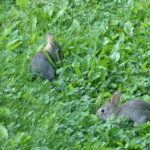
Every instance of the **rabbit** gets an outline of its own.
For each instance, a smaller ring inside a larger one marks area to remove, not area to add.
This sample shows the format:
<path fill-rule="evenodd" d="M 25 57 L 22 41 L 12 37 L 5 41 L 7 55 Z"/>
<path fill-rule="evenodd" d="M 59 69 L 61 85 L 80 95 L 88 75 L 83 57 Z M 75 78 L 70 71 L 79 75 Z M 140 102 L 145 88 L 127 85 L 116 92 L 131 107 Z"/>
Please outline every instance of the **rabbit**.
<path fill-rule="evenodd" d="M 99 119 L 102 120 L 107 121 L 105 120 L 109 119 L 112 114 L 116 117 L 118 118 L 123 116 L 139 124 L 141 124 L 149 120 L 150 114 L 150 104 L 146 103 L 145 101 L 139 100 L 132 100 L 128 101 L 125 103 L 121 105 L 118 105 L 120 98 L 121 93 L 118 91 L 116 91 L 111 97 L 110 102 L 106 103 L 100 108 L 98 110 L 96 113 Z"/>
<path fill-rule="evenodd" d="M 52 34 L 48 32 L 47 34 L 46 32 L 46 39 L 47 43 L 46 47 L 42 50 L 36 53 L 33 57 L 30 62 L 30 71 L 32 75 L 32 79 L 36 79 L 39 75 L 43 80 L 48 80 L 53 81 L 55 79 L 56 75 L 56 70 L 54 66 L 58 60 L 62 60 L 64 57 L 63 53 L 60 47 L 54 40 L 54 38 Z M 47 51 L 53 63 L 53 64 L 50 62 L 44 52 L 45 51 Z"/>

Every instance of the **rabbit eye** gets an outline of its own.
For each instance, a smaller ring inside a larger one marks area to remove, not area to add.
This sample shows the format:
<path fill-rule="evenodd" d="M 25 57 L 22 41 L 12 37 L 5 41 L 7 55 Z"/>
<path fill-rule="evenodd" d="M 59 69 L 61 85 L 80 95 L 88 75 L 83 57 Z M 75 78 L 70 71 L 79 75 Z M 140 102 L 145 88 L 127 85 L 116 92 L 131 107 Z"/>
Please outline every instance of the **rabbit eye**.
<path fill-rule="evenodd" d="M 105 112 L 105 109 L 101 109 L 101 112 Z"/>

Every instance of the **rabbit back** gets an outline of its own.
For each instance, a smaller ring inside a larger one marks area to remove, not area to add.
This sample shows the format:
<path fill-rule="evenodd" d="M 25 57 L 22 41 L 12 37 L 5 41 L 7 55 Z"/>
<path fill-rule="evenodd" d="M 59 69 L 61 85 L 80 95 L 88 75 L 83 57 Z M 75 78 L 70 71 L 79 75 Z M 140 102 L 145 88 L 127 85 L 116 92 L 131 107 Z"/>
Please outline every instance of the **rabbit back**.
<path fill-rule="evenodd" d="M 121 115 L 126 117 L 137 123 L 143 123 L 149 120 L 150 110 L 150 104 L 146 103 L 145 101 L 139 100 L 131 100 L 120 106 L 121 108 L 121 110 L 119 116 L 121 116 Z"/>
<path fill-rule="evenodd" d="M 43 80 L 49 80 L 51 81 L 55 79 L 55 71 L 54 69 L 47 58 L 45 54 L 41 51 L 39 51 L 39 52 L 35 54 L 30 63 L 30 71 L 32 75 L 32 79 L 36 79 L 39 75 Z"/>

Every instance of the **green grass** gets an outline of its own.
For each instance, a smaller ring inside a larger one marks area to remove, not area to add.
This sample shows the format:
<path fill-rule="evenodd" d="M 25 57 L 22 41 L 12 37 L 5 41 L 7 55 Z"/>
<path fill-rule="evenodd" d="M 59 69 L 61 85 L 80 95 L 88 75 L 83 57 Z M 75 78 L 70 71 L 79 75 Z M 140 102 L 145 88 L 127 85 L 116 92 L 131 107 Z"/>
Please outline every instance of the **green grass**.
<path fill-rule="evenodd" d="M 6 0 L 0 2 L 0 101 L 0 149 L 5 150 L 21 149 L 26 150 L 86 150 L 139 149 L 146 150 L 150 149 L 150 121 L 140 126 L 128 124 L 126 121 L 123 121 L 125 125 L 121 126 L 117 125 L 120 120 L 112 121 L 111 120 L 105 123 L 100 122 L 95 114 L 96 110 L 107 100 L 114 91 L 119 90 L 123 92 L 121 103 L 134 98 L 142 99 L 150 103 L 150 2 L 147 0 L 106 0 L 92 0 L 66 0 L 62 1 L 58 0 Z M 63 50 L 65 57 L 63 63 L 57 71 L 59 75 L 58 79 L 52 83 L 48 81 L 43 82 L 39 79 L 32 81 L 28 69 L 29 62 L 33 55 L 45 45 L 45 33 L 49 31 L 56 37 L 56 39 Z"/>

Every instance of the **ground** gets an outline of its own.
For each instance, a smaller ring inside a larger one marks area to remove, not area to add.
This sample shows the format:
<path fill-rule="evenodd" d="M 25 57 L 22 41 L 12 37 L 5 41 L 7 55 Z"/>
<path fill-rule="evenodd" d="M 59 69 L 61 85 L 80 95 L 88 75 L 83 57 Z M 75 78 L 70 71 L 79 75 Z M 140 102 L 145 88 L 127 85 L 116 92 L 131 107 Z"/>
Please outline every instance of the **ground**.
<path fill-rule="evenodd" d="M 140 125 L 133 124 L 129 123 L 125 120 L 110 120 L 106 122 L 99 121 L 95 113 L 99 107 L 105 103 L 110 97 L 112 93 L 118 90 L 122 91 L 121 103 L 134 98 L 143 100 L 150 103 L 150 10 L 150 2 L 147 0 L 106 0 L 92 0 L 94 1 L 86 0 L 81 1 L 77 0 L 41 0 L 37 1 L 31 0 L 6 0 L 0 2 L 0 86 L 0 149 L 5 150 L 19 149 L 30 150 L 86 150 L 139 149 L 146 150 L 150 149 L 150 122 Z M 53 82 L 43 81 L 39 78 L 33 82 L 31 76 L 28 69 L 29 63 L 32 57 L 36 52 L 44 47 L 46 43 L 45 36 L 45 32 L 51 32 L 62 49 L 65 57 L 62 63 L 57 63 L 57 79 Z"/>

